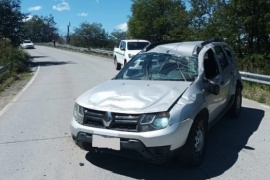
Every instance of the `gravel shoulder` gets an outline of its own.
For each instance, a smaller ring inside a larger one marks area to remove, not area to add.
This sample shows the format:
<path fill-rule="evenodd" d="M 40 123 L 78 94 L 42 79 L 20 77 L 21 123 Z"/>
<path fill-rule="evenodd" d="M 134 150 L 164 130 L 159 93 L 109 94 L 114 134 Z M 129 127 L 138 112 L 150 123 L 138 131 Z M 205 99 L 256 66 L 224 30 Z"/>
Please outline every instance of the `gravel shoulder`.
<path fill-rule="evenodd" d="M 4 90 L 5 91 L 0 92 L 0 111 L 12 101 L 15 97 L 28 83 L 32 78 L 36 72 L 37 68 L 38 67 L 32 67 L 29 72 L 30 75 L 22 79 L 18 79 L 12 83 L 9 87 Z"/>
<path fill-rule="evenodd" d="M 0 110 L 4 108 L 20 91 L 24 88 L 29 81 L 30 81 L 31 77 L 28 77 L 28 78 L 21 80 L 17 80 L 14 82 L 13 82 L 11 86 L 6 89 L 2 92 L 0 92 Z"/>

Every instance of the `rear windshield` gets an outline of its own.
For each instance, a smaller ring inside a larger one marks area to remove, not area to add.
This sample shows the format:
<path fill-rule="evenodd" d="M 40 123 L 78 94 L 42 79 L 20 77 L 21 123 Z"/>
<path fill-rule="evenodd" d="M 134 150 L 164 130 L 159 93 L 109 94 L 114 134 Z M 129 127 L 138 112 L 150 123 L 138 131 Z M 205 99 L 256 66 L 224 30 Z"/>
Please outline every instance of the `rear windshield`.
<path fill-rule="evenodd" d="M 149 42 L 128 42 L 127 46 L 128 50 L 141 50 L 149 44 Z"/>

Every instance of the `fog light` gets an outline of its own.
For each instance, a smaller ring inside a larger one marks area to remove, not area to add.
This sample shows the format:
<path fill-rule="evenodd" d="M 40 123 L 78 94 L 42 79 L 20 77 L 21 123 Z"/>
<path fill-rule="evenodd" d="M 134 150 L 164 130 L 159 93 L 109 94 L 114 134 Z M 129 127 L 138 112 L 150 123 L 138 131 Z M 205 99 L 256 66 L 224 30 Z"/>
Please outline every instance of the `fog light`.
<path fill-rule="evenodd" d="M 163 146 L 159 147 L 153 147 L 149 148 L 149 150 L 152 154 L 152 155 L 157 157 L 161 156 L 165 156 L 169 154 L 170 150 L 170 146 Z"/>

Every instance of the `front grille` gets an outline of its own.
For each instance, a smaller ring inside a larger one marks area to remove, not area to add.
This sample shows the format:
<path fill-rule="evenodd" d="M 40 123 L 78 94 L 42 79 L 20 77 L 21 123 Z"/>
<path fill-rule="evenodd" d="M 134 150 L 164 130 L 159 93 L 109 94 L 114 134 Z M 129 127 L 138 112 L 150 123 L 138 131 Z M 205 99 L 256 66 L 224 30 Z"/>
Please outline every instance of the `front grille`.
<path fill-rule="evenodd" d="M 103 128 L 116 130 L 123 131 L 138 132 L 138 127 L 139 121 L 141 117 L 141 114 L 133 114 L 113 113 L 109 113 L 109 115 L 108 116 L 108 112 L 93 110 L 89 109 L 85 109 L 84 112 L 84 125 L 91 126 L 89 127 Z M 103 122 L 105 118 L 109 118 L 111 122 L 107 124 L 107 126 L 106 127 L 104 122 Z"/>

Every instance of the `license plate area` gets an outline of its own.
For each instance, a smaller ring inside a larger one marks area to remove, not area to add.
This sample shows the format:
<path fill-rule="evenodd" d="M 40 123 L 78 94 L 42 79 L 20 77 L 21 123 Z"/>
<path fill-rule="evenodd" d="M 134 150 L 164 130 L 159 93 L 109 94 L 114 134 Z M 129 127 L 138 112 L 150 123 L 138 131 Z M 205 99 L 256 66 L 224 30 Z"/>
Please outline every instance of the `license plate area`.
<path fill-rule="evenodd" d="M 116 150 L 120 150 L 120 138 L 112 137 L 108 136 L 94 135 L 92 137 L 92 147 L 102 148 L 106 148 Z"/>

